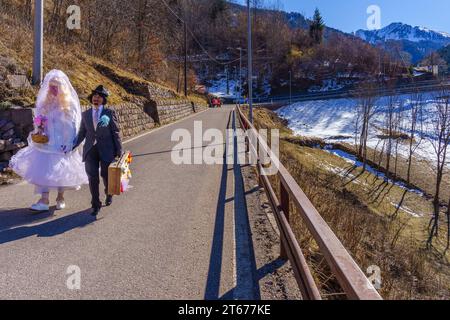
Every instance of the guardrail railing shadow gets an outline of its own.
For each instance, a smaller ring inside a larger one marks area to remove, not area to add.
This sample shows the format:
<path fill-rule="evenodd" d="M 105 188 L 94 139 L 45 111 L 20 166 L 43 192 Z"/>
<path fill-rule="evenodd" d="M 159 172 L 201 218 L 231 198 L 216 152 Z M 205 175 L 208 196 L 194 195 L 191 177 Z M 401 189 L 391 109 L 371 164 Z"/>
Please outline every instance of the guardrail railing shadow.
<path fill-rule="evenodd" d="M 318 244 L 320 250 L 337 280 L 344 291 L 348 299 L 357 300 L 381 300 L 382 298 L 372 284 L 310 201 L 291 175 L 268 146 L 265 139 L 260 136 L 256 129 L 249 121 L 238 105 L 236 109 L 240 125 L 247 133 L 247 137 L 252 135 L 252 139 L 246 139 L 247 150 L 257 161 L 257 169 L 260 183 L 267 195 L 275 215 L 280 232 L 281 241 L 280 256 L 285 259 L 289 259 L 300 290 L 305 300 L 318 300 L 323 299 L 289 222 L 290 206 L 291 200 L 312 236 Z M 276 165 L 278 169 L 277 173 L 280 183 L 279 188 L 280 192 L 278 197 L 271 184 L 261 160 L 261 154 L 268 157 L 273 165 Z"/>

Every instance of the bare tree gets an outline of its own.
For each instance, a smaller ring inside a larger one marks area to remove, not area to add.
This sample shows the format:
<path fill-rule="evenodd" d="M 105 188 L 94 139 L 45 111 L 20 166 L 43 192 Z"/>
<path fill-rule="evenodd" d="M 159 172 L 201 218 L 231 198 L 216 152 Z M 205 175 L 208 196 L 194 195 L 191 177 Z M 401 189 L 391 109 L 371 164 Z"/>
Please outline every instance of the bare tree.
<path fill-rule="evenodd" d="M 404 106 L 404 102 L 400 100 L 400 103 L 399 103 L 394 111 L 393 123 L 392 128 L 391 137 L 395 140 L 395 144 L 394 151 L 395 149 L 394 173 L 392 179 L 393 177 L 394 182 L 396 181 L 398 174 L 399 149 L 399 146 L 403 138 L 401 131 L 401 124 L 403 119 L 403 115 L 402 111 Z"/>
<path fill-rule="evenodd" d="M 393 149 L 393 144 L 394 140 L 398 141 L 398 139 L 395 139 L 397 123 L 398 123 L 398 107 L 398 97 L 395 90 L 391 90 L 389 96 L 387 97 L 388 101 L 387 105 L 385 121 L 385 127 L 387 138 L 387 144 L 385 152 L 386 156 L 385 175 L 389 178 L 391 174 L 390 172 L 391 168 L 391 161 Z"/>
<path fill-rule="evenodd" d="M 414 157 L 416 151 L 422 143 L 424 137 L 423 128 L 423 100 L 422 94 L 418 89 L 410 95 L 410 105 L 409 116 L 405 117 L 407 121 L 404 127 L 407 131 L 409 136 L 408 147 L 407 172 L 406 175 L 406 181 L 408 185 L 411 183 L 412 173 L 412 165 Z M 395 212 L 392 217 L 395 218 L 397 215 L 405 200 L 408 190 L 404 190 L 404 191 Z"/>
<path fill-rule="evenodd" d="M 450 97 L 447 89 L 442 88 L 436 96 L 433 115 L 433 123 L 431 127 L 433 137 L 430 138 L 436 157 L 436 166 L 435 170 L 436 174 L 435 189 L 433 200 L 433 215 L 430 221 L 429 237 L 427 243 L 427 247 L 430 248 L 432 244 L 433 238 L 438 236 L 440 214 L 441 208 L 440 202 L 441 186 L 447 162 L 447 152 L 450 141 L 450 106 L 449 101 Z"/>
<path fill-rule="evenodd" d="M 450 249 L 450 198 L 449 200 L 446 213 L 447 217 L 447 242 L 446 251 Z"/>
<path fill-rule="evenodd" d="M 369 132 L 372 118 L 376 112 L 376 104 L 377 98 L 375 92 L 374 84 L 369 81 L 362 84 L 359 90 L 360 93 L 358 99 L 358 107 L 357 109 L 360 127 L 356 129 L 359 130 L 359 143 L 358 156 L 362 159 L 363 165 L 363 171 L 365 171 L 367 166 L 367 143 L 369 136 Z"/>

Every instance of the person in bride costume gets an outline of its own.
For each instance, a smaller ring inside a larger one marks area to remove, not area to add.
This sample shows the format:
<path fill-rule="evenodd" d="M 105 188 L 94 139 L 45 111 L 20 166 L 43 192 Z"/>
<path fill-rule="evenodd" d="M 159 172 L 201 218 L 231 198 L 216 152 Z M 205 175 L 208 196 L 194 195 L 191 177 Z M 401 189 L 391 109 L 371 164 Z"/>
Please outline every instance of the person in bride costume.
<path fill-rule="evenodd" d="M 60 210 L 66 207 L 64 196 L 64 192 L 71 189 L 79 190 L 82 185 L 89 184 L 80 152 L 76 150 L 72 151 L 81 124 L 82 116 L 79 99 L 67 76 L 60 70 L 52 70 L 46 75 L 36 99 L 35 130 L 28 139 L 28 147 L 21 150 L 11 159 L 10 165 L 13 170 L 26 181 L 35 186 L 35 193 L 41 196 L 40 200 L 30 207 L 35 211 L 48 211 L 50 203 L 49 197 L 50 191 L 57 191 L 56 209 Z M 31 137 L 38 132 L 41 137 L 45 135 L 44 141 Z"/>

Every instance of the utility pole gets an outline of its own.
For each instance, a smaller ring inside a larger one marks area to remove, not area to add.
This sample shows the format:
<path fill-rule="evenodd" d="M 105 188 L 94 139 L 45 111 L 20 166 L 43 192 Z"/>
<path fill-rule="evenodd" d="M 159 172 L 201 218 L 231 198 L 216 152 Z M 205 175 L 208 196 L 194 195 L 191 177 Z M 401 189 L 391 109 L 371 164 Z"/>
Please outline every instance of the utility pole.
<path fill-rule="evenodd" d="M 234 93 L 236 101 L 236 105 L 238 102 L 238 83 L 239 79 L 238 68 L 237 66 L 234 66 L 235 85 L 234 89 Z"/>
<path fill-rule="evenodd" d="M 184 9 L 184 49 L 185 53 L 184 62 L 184 94 L 187 98 L 188 94 L 187 77 L 187 57 L 188 53 L 187 44 L 187 31 L 186 10 L 186 6 Z"/>
<path fill-rule="evenodd" d="M 33 62 L 32 81 L 32 85 L 40 85 L 42 81 L 43 73 L 43 26 L 44 4 L 44 0 L 35 0 L 34 32 Z"/>
<path fill-rule="evenodd" d="M 252 54 L 252 26 L 251 15 L 250 0 L 247 0 L 248 18 L 248 89 L 249 111 L 249 115 L 250 113 L 249 119 L 252 124 L 253 122 L 253 87 Z"/>
<path fill-rule="evenodd" d="M 229 70 L 228 66 L 225 67 L 226 77 L 226 81 L 227 91 L 227 95 L 231 94 L 230 93 L 229 77 Z"/>
<path fill-rule="evenodd" d="M 239 105 L 240 105 L 242 97 L 242 49 L 243 48 L 239 47 L 240 57 L 239 78 Z"/>
<path fill-rule="evenodd" d="M 187 27 L 186 22 L 185 20 L 184 27 L 184 47 L 185 51 L 184 64 L 184 94 L 187 98 L 188 93 L 187 82 L 187 43 Z"/>

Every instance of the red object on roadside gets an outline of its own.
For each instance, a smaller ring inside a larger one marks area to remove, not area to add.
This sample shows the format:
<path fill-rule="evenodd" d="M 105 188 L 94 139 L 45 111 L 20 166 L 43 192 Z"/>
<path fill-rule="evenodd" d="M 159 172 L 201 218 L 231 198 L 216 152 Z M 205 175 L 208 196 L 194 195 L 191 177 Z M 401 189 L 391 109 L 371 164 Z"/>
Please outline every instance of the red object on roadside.
<path fill-rule="evenodd" d="M 221 105 L 221 100 L 218 98 L 214 98 L 213 97 L 212 102 L 213 107 L 220 107 Z"/>

